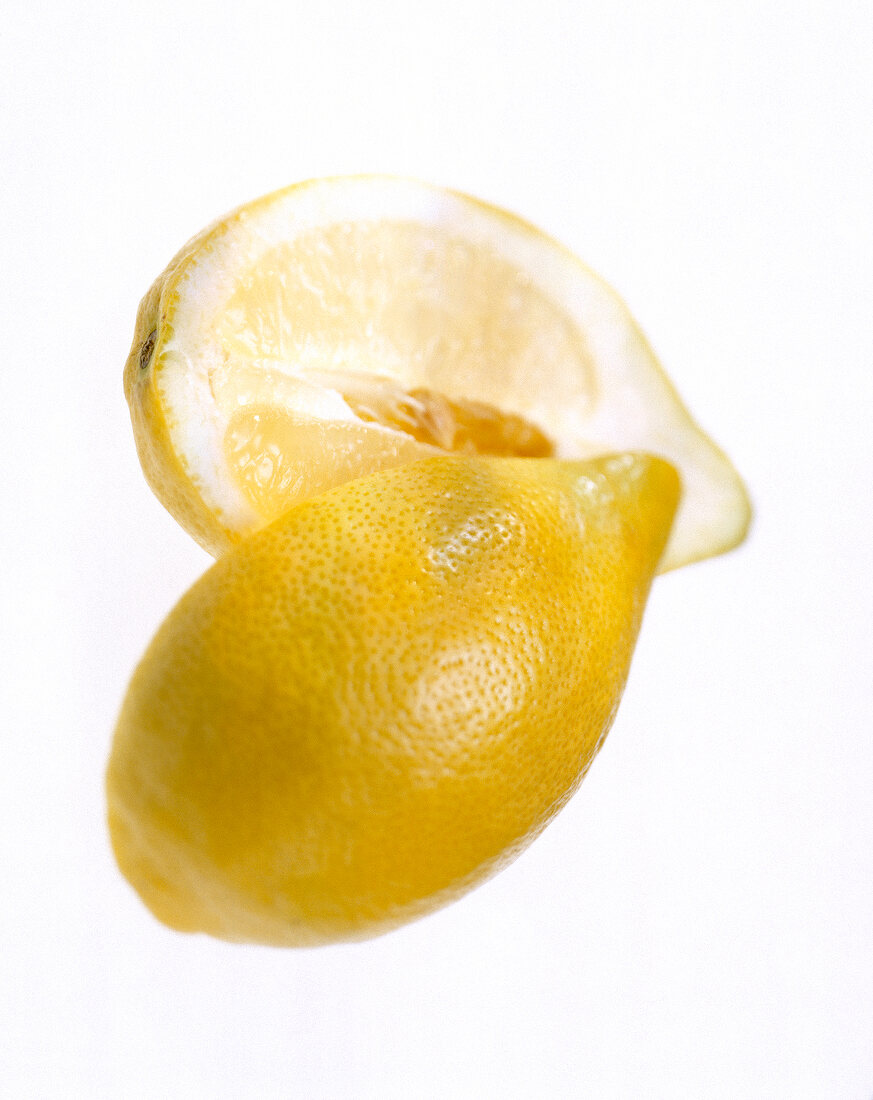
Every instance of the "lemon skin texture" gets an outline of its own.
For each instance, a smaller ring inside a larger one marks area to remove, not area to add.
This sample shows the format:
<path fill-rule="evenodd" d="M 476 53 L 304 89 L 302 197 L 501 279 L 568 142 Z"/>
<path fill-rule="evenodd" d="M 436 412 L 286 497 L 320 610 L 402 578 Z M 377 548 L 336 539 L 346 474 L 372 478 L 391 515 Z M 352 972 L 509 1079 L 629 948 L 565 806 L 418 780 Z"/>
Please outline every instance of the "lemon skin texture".
<path fill-rule="evenodd" d="M 134 675 L 118 723 L 107 774 L 110 835 L 120 868 L 155 915 L 174 929 L 270 945 L 308 946 L 373 937 L 445 905 L 505 865 L 539 833 L 579 784 L 609 729 L 619 702 L 652 577 L 668 537 L 679 494 L 679 476 L 666 461 L 633 453 L 580 462 L 438 457 L 368 476 L 304 502 L 227 553 L 185 595 L 162 625 Z"/>

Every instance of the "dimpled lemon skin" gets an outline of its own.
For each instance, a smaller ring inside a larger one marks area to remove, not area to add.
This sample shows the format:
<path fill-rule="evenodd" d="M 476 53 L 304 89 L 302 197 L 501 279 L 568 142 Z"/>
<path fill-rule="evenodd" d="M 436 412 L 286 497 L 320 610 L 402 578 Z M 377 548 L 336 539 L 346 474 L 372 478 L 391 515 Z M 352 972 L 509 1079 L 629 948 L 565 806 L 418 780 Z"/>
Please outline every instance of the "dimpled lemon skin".
<path fill-rule="evenodd" d="M 134 675 L 117 727 L 107 777 L 110 831 L 119 866 L 155 915 L 171 927 L 237 941 L 304 947 L 378 935 L 445 904 L 498 870 L 533 839 L 576 789 L 611 724 L 623 688 L 650 583 L 668 535 L 680 491 L 671 465 L 647 455 L 618 455 L 590 461 L 435 458 L 361 479 L 301 504 L 221 558 L 176 606 L 159 631 Z"/>

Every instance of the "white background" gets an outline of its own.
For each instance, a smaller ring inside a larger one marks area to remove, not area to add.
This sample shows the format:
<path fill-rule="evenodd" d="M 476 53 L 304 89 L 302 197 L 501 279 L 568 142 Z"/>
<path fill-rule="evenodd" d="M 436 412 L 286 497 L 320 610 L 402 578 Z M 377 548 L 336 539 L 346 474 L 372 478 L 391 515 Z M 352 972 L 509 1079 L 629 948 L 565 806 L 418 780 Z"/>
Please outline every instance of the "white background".
<path fill-rule="evenodd" d="M 873 749 L 871 668 L 873 263 L 873 19 L 868 2 L 507 2 L 159 3 L 13 4 L 0 29 L 0 416 L 2 420 L 2 765 L 0 769 L 0 1092 L 4 1097 L 257 1098 L 538 1097 L 869 1100 L 873 1095 Z M 115 717 L 131 670 L 160 619 L 209 561 L 151 497 L 138 468 L 120 382 L 139 297 L 184 239 L 227 208 L 299 178 L 365 170 L 412 175 L 466 190 L 519 212 L 564 241 L 623 292 L 690 406 L 748 479 L 758 518 L 743 550 L 660 579 L 651 602 L 620 716 L 598 761 L 570 807 L 511 869 L 455 906 L 377 942 L 295 953 L 174 935 L 154 921 L 114 868 L 103 823 L 102 775 Z"/>

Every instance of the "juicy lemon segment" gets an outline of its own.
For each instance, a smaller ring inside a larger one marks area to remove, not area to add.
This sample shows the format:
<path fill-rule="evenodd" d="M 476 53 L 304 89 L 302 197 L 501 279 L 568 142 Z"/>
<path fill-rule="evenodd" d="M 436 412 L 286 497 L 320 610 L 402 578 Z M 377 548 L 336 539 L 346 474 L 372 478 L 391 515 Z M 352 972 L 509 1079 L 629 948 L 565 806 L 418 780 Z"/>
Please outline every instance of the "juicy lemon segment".
<path fill-rule="evenodd" d="M 290 413 L 272 405 L 248 404 L 231 414 L 223 444 L 228 471 L 260 517 L 267 522 L 286 512 L 290 501 L 305 499 L 376 469 L 386 469 L 445 452 L 499 456 L 546 457 L 552 453 L 551 444 L 541 432 L 518 416 L 507 416 L 482 403 L 454 402 L 425 390 L 404 391 L 385 380 L 333 377 L 357 419 L 329 419 Z"/>
<path fill-rule="evenodd" d="M 241 408 L 230 418 L 224 444 L 229 474 L 263 522 L 273 520 L 288 510 L 289 502 L 310 497 L 367 473 L 371 469 L 387 469 L 439 452 L 437 448 L 424 445 L 404 433 L 376 430 L 365 424 L 349 420 L 334 421 L 288 414 L 272 406 L 255 404 Z"/>
<path fill-rule="evenodd" d="M 517 219 L 462 195 L 410 181 L 368 177 L 314 181 L 277 192 L 231 213 L 188 243 L 157 281 L 141 306 L 125 379 L 141 460 L 152 487 L 174 515 L 206 548 L 217 555 L 300 500 L 365 474 L 442 452 L 584 458 L 621 449 L 659 453 L 680 470 L 682 501 L 660 570 L 726 550 L 743 538 L 750 514 L 744 487 L 727 459 L 690 418 L 621 300 L 589 270 L 547 236 Z"/>
<path fill-rule="evenodd" d="M 437 457 L 360 478 L 301 503 L 224 555 L 182 599 L 158 632 L 135 674 L 118 723 L 108 773 L 109 822 L 118 864 L 153 912 L 173 928 L 277 945 L 309 945 L 374 936 L 445 904 L 500 868 L 530 842 L 573 793 L 609 730 L 624 684 L 650 583 L 668 537 L 680 487 L 670 465 L 649 455 L 621 454 L 584 462 Z"/>

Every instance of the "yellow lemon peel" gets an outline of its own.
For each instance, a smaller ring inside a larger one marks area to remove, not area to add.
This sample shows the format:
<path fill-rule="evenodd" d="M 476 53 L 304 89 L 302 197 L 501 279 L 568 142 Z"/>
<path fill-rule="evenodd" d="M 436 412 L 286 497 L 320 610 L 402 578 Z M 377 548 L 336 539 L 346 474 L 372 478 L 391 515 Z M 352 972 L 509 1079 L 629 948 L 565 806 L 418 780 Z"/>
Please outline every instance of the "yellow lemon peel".
<path fill-rule="evenodd" d="M 223 556 L 177 605 L 156 636 L 133 678 L 117 729 L 108 775 L 109 821 L 118 863 L 155 915 L 174 928 L 235 940 L 302 946 L 373 936 L 446 904 L 500 868 L 533 839 L 576 788 L 607 733 L 620 698 L 652 576 L 669 533 L 680 487 L 674 469 L 656 457 L 621 455 L 578 463 L 532 459 L 436 458 L 368 476 L 303 503 Z"/>

